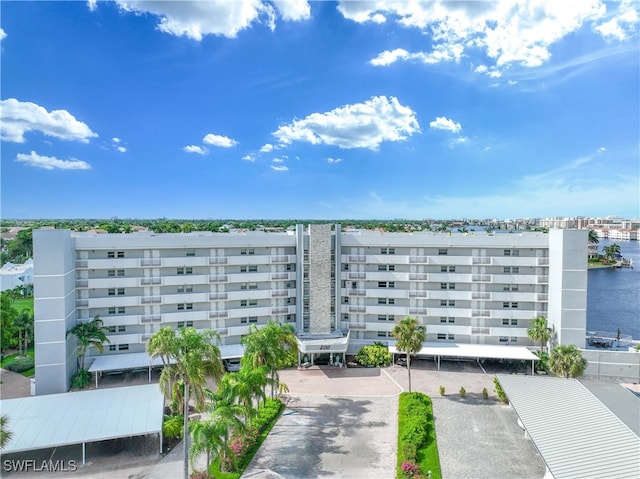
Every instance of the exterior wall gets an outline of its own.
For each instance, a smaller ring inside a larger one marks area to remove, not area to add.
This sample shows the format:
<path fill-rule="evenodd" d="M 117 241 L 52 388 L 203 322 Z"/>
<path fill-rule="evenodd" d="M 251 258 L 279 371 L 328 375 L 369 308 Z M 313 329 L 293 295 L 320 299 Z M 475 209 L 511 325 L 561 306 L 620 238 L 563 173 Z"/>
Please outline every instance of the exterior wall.
<path fill-rule="evenodd" d="M 310 334 L 331 334 L 331 328 L 331 255 L 331 224 L 311 224 L 309 228 L 309 252 L 310 330 Z"/>
<path fill-rule="evenodd" d="M 587 250 L 588 230 L 550 230 L 549 235 L 549 324 L 555 331 L 556 337 L 553 342 L 560 344 L 573 344 L 582 349 L 585 345 L 587 294 L 587 261 L 585 253 Z"/>
<path fill-rule="evenodd" d="M 272 319 L 294 323 L 298 331 L 325 335 L 335 329 L 349 332 L 353 345 L 388 339 L 395 323 L 410 314 L 426 326 L 428 341 L 534 346 L 525 333 L 534 318 L 548 315 L 560 342 L 584 345 L 586 314 L 586 231 L 554 230 L 550 233 L 475 234 L 343 232 L 338 225 L 311 225 L 307 230 L 300 224 L 290 233 L 105 234 L 101 235 L 55 230 L 34 231 L 35 262 L 37 394 L 67 391 L 68 379 L 75 368 L 75 344 L 64 335 L 79 320 L 90 320 L 98 314 L 110 330 L 103 354 L 123 354 L 144 351 L 147 339 L 163 326 L 213 328 L 220 332 L 223 344 L 237 344 L 253 325 L 260 327 Z M 87 367 L 99 352 L 90 349 L 87 356 Z"/>
<path fill-rule="evenodd" d="M 596 350 L 590 349 L 581 350 L 583 357 L 589 362 L 584 377 L 590 379 L 622 381 L 626 381 L 636 383 L 640 382 L 640 352 L 634 351 L 627 352 L 619 351 Z"/>
<path fill-rule="evenodd" d="M 76 368 L 76 342 L 74 337 L 66 338 L 66 332 L 76 324 L 75 305 L 76 301 L 75 288 L 75 262 L 74 241 L 69 230 L 34 230 L 33 235 L 35 264 L 34 271 L 35 362 L 36 390 L 37 395 L 67 392 L 70 379 Z"/>

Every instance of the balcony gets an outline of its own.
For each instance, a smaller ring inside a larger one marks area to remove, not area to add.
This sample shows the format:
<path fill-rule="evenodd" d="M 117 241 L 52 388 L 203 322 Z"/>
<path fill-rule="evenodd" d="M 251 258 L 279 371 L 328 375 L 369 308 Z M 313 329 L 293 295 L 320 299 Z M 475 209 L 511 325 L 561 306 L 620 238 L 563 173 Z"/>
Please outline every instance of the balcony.
<path fill-rule="evenodd" d="M 475 282 L 490 282 L 491 280 L 491 275 L 472 275 L 472 281 Z"/>
<path fill-rule="evenodd" d="M 160 258 L 146 258 L 144 259 L 140 259 L 140 267 L 158 267 L 162 265 L 162 262 Z"/>
<path fill-rule="evenodd" d="M 537 300 L 540 301 L 548 301 L 548 294 L 546 293 L 538 293 L 537 296 Z"/>
<path fill-rule="evenodd" d="M 209 318 L 213 319 L 216 318 L 227 318 L 228 316 L 228 311 L 226 310 L 218 310 L 214 311 L 210 311 L 209 314 Z"/>
<path fill-rule="evenodd" d="M 290 310 L 288 306 L 283 306 L 285 307 L 275 307 L 271 309 L 271 314 L 276 315 L 285 314 L 289 314 L 290 312 Z"/>
<path fill-rule="evenodd" d="M 472 310 L 472 314 L 471 312 L 472 317 L 490 317 L 491 315 L 491 311 L 489 310 Z"/>
<path fill-rule="evenodd" d="M 491 298 L 491 293 L 487 292 L 472 292 L 472 299 L 475 300 L 490 300 Z"/>
<path fill-rule="evenodd" d="M 288 272 L 279 272 L 277 273 L 272 273 L 271 278 L 272 281 L 283 280 L 289 280 L 290 278 L 290 273 Z"/>
<path fill-rule="evenodd" d="M 210 293 L 209 295 L 209 299 L 210 301 L 219 300 L 227 300 L 228 298 L 228 293 L 224 292 L 219 292 L 215 293 Z"/>
<path fill-rule="evenodd" d="M 160 314 L 156 314 L 154 315 L 141 315 L 140 319 L 141 323 L 145 323 L 160 322 L 162 321 L 162 315 Z"/>
<path fill-rule="evenodd" d="M 362 289 L 349 289 L 348 295 L 351 296 L 366 296 L 366 290 Z"/>
<path fill-rule="evenodd" d="M 365 272 L 349 272 L 348 275 L 348 279 L 366 279 L 367 276 Z"/>
<path fill-rule="evenodd" d="M 412 298 L 427 298 L 428 296 L 428 291 L 424 290 L 410 290 L 409 293 L 409 297 Z"/>
<path fill-rule="evenodd" d="M 428 314 L 427 309 L 428 308 L 409 308 L 409 314 L 412 315 L 426 315 Z"/>
<path fill-rule="evenodd" d="M 289 290 L 284 289 L 282 290 L 272 290 L 271 295 L 271 297 L 277 298 L 278 297 L 288 297 L 289 295 Z"/>
<path fill-rule="evenodd" d="M 471 334 L 474 335 L 489 335 L 491 334 L 490 329 L 489 327 L 471 327 Z"/>
<path fill-rule="evenodd" d="M 141 286 L 150 285 L 160 285 L 161 283 L 161 278 L 159 277 L 145 277 L 140 279 L 140 284 Z"/>
<path fill-rule="evenodd" d="M 77 280 L 76 281 L 76 287 L 79 288 L 84 288 L 88 287 L 88 279 L 79 279 Z"/>
<path fill-rule="evenodd" d="M 409 256 L 409 263 L 412 264 L 428 264 L 429 262 L 429 256 Z"/>
<path fill-rule="evenodd" d="M 226 275 L 209 275 L 209 281 L 210 283 L 219 282 L 227 282 L 228 280 L 228 276 Z"/>
<path fill-rule="evenodd" d="M 140 298 L 141 304 L 159 304 L 163 301 L 162 300 L 161 296 L 144 296 Z"/>
<path fill-rule="evenodd" d="M 365 331 L 366 329 L 366 324 L 362 323 L 354 323 L 350 322 L 349 324 L 348 322 L 348 328 L 355 331 Z"/>
<path fill-rule="evenodd" d="M 228 259 L 225 257 L 209 257 L 209 261 L 208 259 L 210 265 L 221 265 L 226 264 L 228 263 Z"/>
<path fill-rule="evenodd" d="M 548 283 L 548 276 L 544 275 L 546 276 L 538 276 L 537 279 L 537 283 L 540 284 L 544 284 Z"/>
<path fill-rule="evenodd" d="M 348 312 L 353 313 L 366 313 L 366 307 L 364 306 L 354 306 L 350 305 L 348 308 Z"/>
<path fill-rule="evenodd" d="M 366 256 L 364 255 L 349 255 L 348 258 L 348 262 L 351 263 L 366 263 Z"/>
<path fill-rule="evenodd" d="M 277 256 L 272 256 L 271 255 L 270 260 L 272 264 L 279 263 L 291 263 L 295 262 L 295 260 L 292 256 L 286 255 L 279 255 Z"/>
<path fill-rule="evenodd" d="M 472 260 L 472 265 L 491 265 L 491 257 L 473 257 Z"/>
<path fill-rule="evenodd" d="M 88 268 L 88 260 L 76 260 L 76 269 L 84 269 Z"/>
<path fill-rule="evenodd" d="M 89 300 L 87 299 L 78 299 L 76 302 L 76 307 L 88 307 L 89 303 Z"/>
<path fill-rule="evenodd" d="M 537 263 L 538 266 L 548 266 L 549 264 L 549 259 L 547 258 L 538 258 Z"/>
<path fill-rule="evenodd" d="M 409 276 L 409 280 L 412 281 L 426 281 L 430 278 L 428 273 L 410 273 Z"/>

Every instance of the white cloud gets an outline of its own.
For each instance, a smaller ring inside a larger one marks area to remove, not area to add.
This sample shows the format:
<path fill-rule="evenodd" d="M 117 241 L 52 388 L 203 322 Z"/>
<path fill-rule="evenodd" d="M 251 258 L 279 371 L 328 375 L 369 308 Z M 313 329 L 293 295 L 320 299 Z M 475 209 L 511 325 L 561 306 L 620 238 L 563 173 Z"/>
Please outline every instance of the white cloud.
<path fill-rule="evenodd" d="M 606 149 L 603 145 L 603 147 L 598 148 L 597 152 L 599 153 L 603 153 L 607 150 Z"/>
<path fill-rule="evenodd" d="M 324 113 L 313 113 L 305 118 L 279 127 L 273 134 L 283 146 L 295 142 L 305 142 L 313 144 L 323 144 L 337 146 L 344 149 L 359 148 L 377 149 L 383 141 L 399 141 L 404 140 L 420 129 L 415 113 L 410 107 L 401 105 L 395 97 L 378 96 L 361 103 L 349 104 Z"/>
<path fill-rule="evenodd" d="M 238 145 L 237 141 L 227 137 L 210 133 L 205 136 L 202 141 L 207 144 L 219 147 L 228 148 Z"/>
<path fill-rule="evenodd" d="M 121 142 L 121 139 L 117 137 L 113 137 L 112 140 L 112 142 L 117 144 Z"/>
<path fill-rule="evenodd" d="M 50 170 L 56 169 L 69 170 L 84 170 L 91 169 L 90 165 L 84 161 L 75 159 L 67 160 L 61 160 L 54 157 L 50 157 L 38 155 L 34 150 L 29 155 L 21 153 L 17 154 L 16 161 L 19 162 L 24 163 L 30 166 Z"/>
<path fill-rule="evenodd" d="M 282 172 L 287 171 L 290 169 L 286 166 L 282 165 L 274 166 L 276 165 L 270 165 L 270 166 L 273 171 Z"/>
<path fill-rule="evenodd" d="M 457 123 L 452 120 L 445 117 L 438 117 L 429 123 L 430 128 L 441 130 L 449 131 L 455 133 L 460 132 L 462 128 L 460 123 Z"/>
<path fill-rule="evenodd" d="M 95 11 L 97 7 L 97 0 L 87 0 L 87 5 L 90 11 Z"/>
<path fill-rule="evenodd" d="M 149 13 L 159 17 L 158 30 L 176 36 L 184 36 L 200 42 L 205 35 L 217 35 L 233 38 L 241 31 L 250 27 L 256 23 L 266 24 L 270 29 L 275 29 L 275 21 L 279 14 L 281 19 L 285 21 L 298 21 L 310 18 L 310 6 L 306 0 L 274 1 L 275 7 L 269 2 L 258 0 L 221 0 L 193 1 L 189 0 L 179 1 L 145 0 L 115 0 L 124 12 L 143 13 Z M 90 0 L 89 5 L 91 10 L 95 10 L 95 3 Z"/>
<path fill-rule="evenodd" d="M 115 149 L 121 153 L 125 153 L 127 150 L 127 148 L 122 146 L 119 146 Z"/>
<path fill-rule="evenodd" d="M 536 0 L 500 0 L 488 2 L 467 2 L 439 1 L 409 2 L 398 0 L 376 0 L 365 2 L 354 2 L 342 0 L 338 8 L 344 17 L 358 23 L 372 22 L 375 16 L 379 15 L 396 22 L 401 27 L 418 29 L 430 35 L 427 44 L 432 45 L 432 51 L 412 53 L 399 49 L 381 53 L 371 63 L 378 66 L 387 65 L 399 60 L 415 60 L 431 63 L 442 61 L 459 61 L 469 50 L 479 50 L 495 62 L 496 66 L 503 67 L 513 63 L 529 67 L 540 66 L 551 58 L 549 47 L 569 34 L 579 30 L 585 25 L 600 21 L 606 14 L 606 8 L 601 0 L 568 0 L 560 1 Z M 628 20 L 633 20 L 633 13 L 625 11 L 619 15 Z"/>
<path fill-rule="evenodd" d="M 272 160 L 275 163 L 283 163 L 285 160 L 283 158 L 279 158 L 277 157 Z"/>
<path fill-rule="evenodd" d="M 21 143 L 25 142 L 24 134 L 28 132 L 37 131 L 45 135 L 67 140 L 75 140 L 87 143 L 90 138 L 99 136 L 84 123 L 78 120 L 66 110 L 54 110 L 50 112 L 35 103 L 27 102 L 21 102 L 13 98 L 0 101 L 0 127 L 1 139 L 5 141 Z"/>
<path fill-rule="evenodd" d="M 327 158 L 327 162 L 330 164 L 335 164 L 339 163 L 343 161 L 341 158 L 333 158 L 329 157 L 331 158 Z"/>
<path fill-rule="evenodd" d="M 195 145 L 190 145 L 183 147 L 183 151 L 187 152 L 188 153 L 195 153 L 200 155 L 204 155 L 208 153 L 208 151 L 206 148 Z"/>
<path fill-rule="evenodd" d="M 272 0 L 281 16 L 283 20 L 297 21 L 310 19 L 311 14 L 311 9 L 307 0 Z"/>
<path fill-rule="evenodd" d="M 244 161 L 254 162 L 256 158 L 255 157 L 253 154 L 248 154 L 244 156 L 241 159 Z"/>
<path fill-rule="evenodd" d="M 274 145 L 272 144 L 267 143 L 261 147 L 259 151 L 263 153 L 267 153 L 272 151 L 274 149 Z"/>
<path fill-rule="evenodd" d="M 619 3 L 618 10 L 613 17 L 599 25 L 594 29 L 607 40 L 615 40 L 622 41 L 627 39 L 635 32 L 639 17 L 638 11 L 630 0 L 627 0 Z"/>
<path fill-rule="evenodd" d="M 7 35 L 5 31 L 3 30 L 5 29 L 0 28 L 0 41 L 7 37 Z"/>

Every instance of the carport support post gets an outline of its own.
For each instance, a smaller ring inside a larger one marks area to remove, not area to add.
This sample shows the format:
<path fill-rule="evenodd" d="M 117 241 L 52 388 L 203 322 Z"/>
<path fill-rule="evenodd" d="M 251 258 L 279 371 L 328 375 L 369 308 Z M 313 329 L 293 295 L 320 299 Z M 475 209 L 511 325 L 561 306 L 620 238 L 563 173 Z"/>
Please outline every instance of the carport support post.
<path fill-rule="evenodd" d="M 86 464 L 86 444 L 84 441 L 82 444 L 82 461 L 83 465 Z"/>
<path fill-rule="evenodd" d="M 99 374 L 97 370 L 95 373 L 95 386 L 97 390 L 98 388 L 98 374 Z"/>
<path fill-rule="evenodd" d="M 151 384 L 151 366 L 150 364 L 148 371 L 149 384 L 150 382 Z"/>

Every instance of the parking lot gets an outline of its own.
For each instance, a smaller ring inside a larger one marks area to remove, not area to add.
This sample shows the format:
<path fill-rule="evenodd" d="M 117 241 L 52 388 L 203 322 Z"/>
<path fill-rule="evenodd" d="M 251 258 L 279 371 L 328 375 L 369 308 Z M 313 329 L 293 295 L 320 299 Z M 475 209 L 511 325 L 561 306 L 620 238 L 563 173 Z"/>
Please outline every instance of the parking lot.
<path fill-rule="evenodd" d="M 281 371 L 281 378 L 289 387 L 288 403 L 285 412 L 263 444 L 243 477 L 258 477 L 258 471 L 272 471 L 290 479 L 330 476 L 337 478 L 395 478 L 397 431 L 397 395 L 408 387 L 407 368 L 397 365 L 382 369 L 372 368 L 339 369 L 328 367 Z M 476 363 L 443 361 L 439 372 L 432 361 L 419 360 L 412 363 L 412 390 L 424 392 L 432 397 L 442 473 L 443 478 L 543 478 L 545 471 L 544 463 L 519 427 L 513 410 L 497 401 L 493 388 L 493 374 L 485 373 Z M 468 392 L 463 399 L 459 394 L 461 385 Z M 489 399 L 483 398 L 482 391 L 486 387 L 489 393 Z M 439 388 L 445 386 L 445 395 L 440 397 Z"/>

